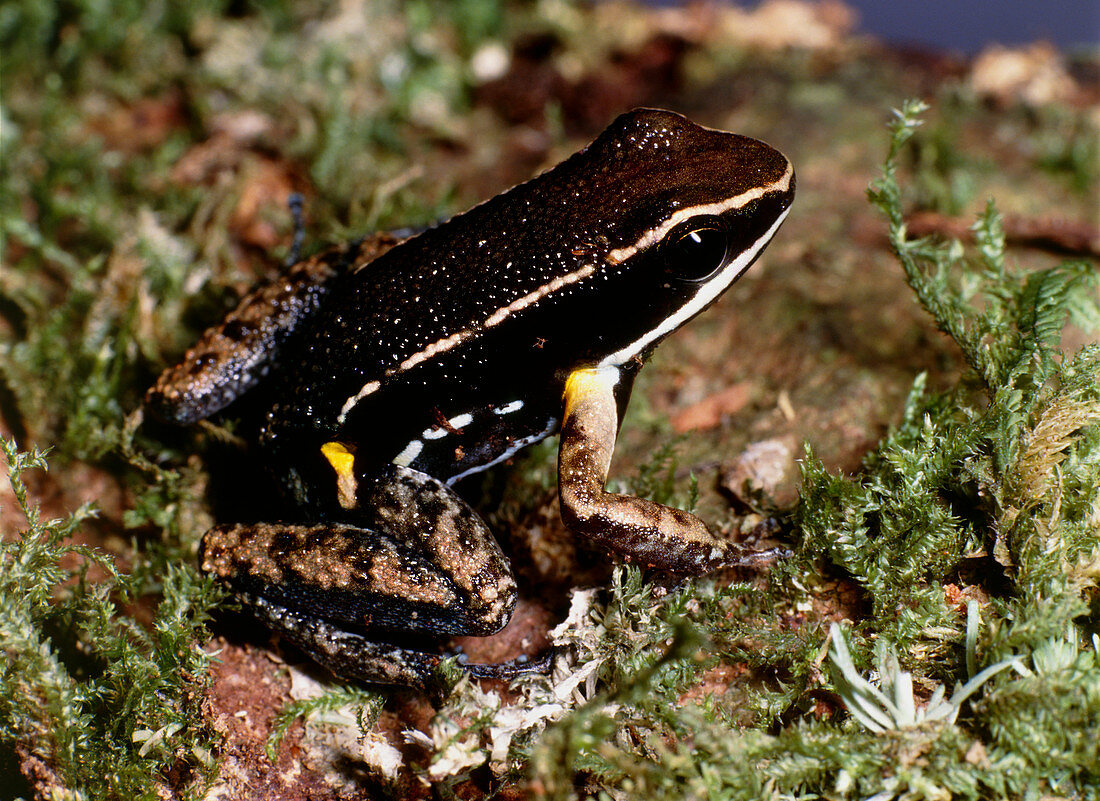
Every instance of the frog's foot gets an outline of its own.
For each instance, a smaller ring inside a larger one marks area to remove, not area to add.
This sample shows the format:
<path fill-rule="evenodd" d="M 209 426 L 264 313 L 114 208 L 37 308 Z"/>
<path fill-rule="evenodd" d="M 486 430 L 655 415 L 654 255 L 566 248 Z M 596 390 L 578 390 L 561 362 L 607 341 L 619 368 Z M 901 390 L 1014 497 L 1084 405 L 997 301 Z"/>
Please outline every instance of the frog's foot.
<path fill-rule="evenodd" d="M 332 673 L 343 678 L 373 684 L 406 686 L 437 693 L 441 690 L 437 668 L 443 658 L 440 654 L 411 650 L 395 644 L 371 639 L 360 633 L 347 631 L 320 618 L 300 613 L 262 597 L 240 592 L 239 597 L 264 623 Z"/>
<path fill-rule="evenodd" d="M 744 567 L 755 568 L 782 559 L 792 558 L 795 552 L 783 547 L 775 547 L 759 550 L 752 549 L 746 544 L 765 538 L 773 538 L 782 533 L 783 527 L 781 521 L 773 517 L 768 517 L 757 523 L 750 532 L 746 543 L 736 544 L 731 544 L 728 551 L 725 567 Z"/>
<path fill-rule="evenodd" d="M 548 652 L 534 659 L 524 656 L 503 663 L 471 664 L 460 662 L 464 670 L 476 679 L 488 678 L 508 680 L 522 675 L 541 674 L 549 673 L 552 665 L 553 652 Z"/>
<path fill-rule="evenodd" d="M 559 486 L 562 517 L 571 529 L 642 564 L 678 573 L 698 574 L 733 565 L 753 564 L 778 554 L 768 551 L 757 554 L 739 551 L 736 546 L 712 534 L 702 521 L 690 513 L 636 497 L 604 492 L 618 427 L 618 411 L 614 392 L 621 375 L 617 367 L 576 370 L 566 382 L 559 454 Z"/>
<path fill-rule="evenodd" d="M 727 556 L 721 567 L 757 567 L 774 561 L 793 557 L 794 552 L 789 549 L 781 547 L 775 547 L 757 551 L 745 549 L 740 549 L 736 546 L 731 546 L 727 551 Z"/>

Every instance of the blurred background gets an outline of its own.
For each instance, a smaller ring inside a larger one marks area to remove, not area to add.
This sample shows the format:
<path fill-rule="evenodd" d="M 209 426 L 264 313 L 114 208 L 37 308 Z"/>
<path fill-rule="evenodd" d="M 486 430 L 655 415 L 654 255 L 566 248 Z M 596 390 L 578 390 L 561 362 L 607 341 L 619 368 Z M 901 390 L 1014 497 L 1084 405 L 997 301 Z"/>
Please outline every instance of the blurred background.
<path fill-rule="evenodd" d="M 966 484 L 929 502 L 954 539 L 931 548 L 935 568 L 894 569 L 892 561 L 912 539 L 904 518 L 895 550 L 878 537 L 883 511 L 868 512 L 854 554 L 874 554 L 889 591 L 875 596 L 860 568 L 835 566 L 811 547 L 774 575 L 727 576 L 689 601 L 674 582 L 611 584 L 609 560 L 577 546 L 557 517 L 553 442 L 461 489 L 488 517 L 513 562 L 524 592 L 513 624 L 496 637 L 458 643 L 474 662 L 540 655 L 576 602 L 611 601 L 572 613 L 576 644 L 604 648 L 598 667 L 547 694 L 467 682 L 440 714 L 424 697 L 332 686 L 245 617 L 232 615 L 195 569 L 199 539 L 214 520 L 262 519 L 267 501 L 235 416 L 189 430 L 135 423 L 145 389 L 257 281 L 275 278 L 295 236 L 288 198 L 304 196 L 307 255 L 372 231 L 430 225 L 549 167 L 585 145 L 620 112 L 641 105 L 674 108 L 701 123 L 767 140 L 795 163 L 799 193 L 788 220 L 758 264 L 708 311 L 664 343 L 638 380 L 613 469 L 621 488 L 694 508 L 731 538 L 791 525 L 808 444 L 830 482 L 891 462 L 873 450 L 901 419 L 915 384 L 949 411 L 980 385 L 961 350 L 917 303 L 889 243 L 887 219 L 866 198 L 891 144 L 887 126 L 910 97 L 930 105 L 895 162 L 906 231 L 975 246 L 974 225 L 995 197 L 1011 267 L 1028 276 L 1070 259 L 1095 272 L 1100 171 L 1099 3 L 1008 0 L 993 3 L 770 0 L 756 4 L 456 0 L 159 0 L 5 0 L 0 6 L 0 436 L 50 451 L 51 469 L 24 475 L 40 520 L 60 519 L 94 501 L 99 515 L 50 536 L 20 514 L 22 497 L 0 481 L 0 536 L 50 544 L 67 538 L 109 556 L 127 578 L 95 565 L 87 576 L 72 551 L 1 563 L 0 628 L 7 663 L 1 670 L 0 777 L 13 776 L 14 795 L 103 798 L 200 796 L 214 783 L 225 798 L 598 798 L 630 798 L 639 786 L 666 788 L 646 798 L 717 797 L 787 797 L 808 786 L 820 797 L 896 797 L 879 774 L 926 771 L 930 797 L 1011 797 L 981 783 L 1019 774 L 1035 796 L 1076 797 L 1058 777 L 1096 777 L 1095 712 L 1069 684 L 1025 684 L 982 708 L 973 729 L 910 742 L 861 734 L 846 722 L 822 666 L 829 620 L 859 620 L 863 665 L 882 636 L 898 646 L 922 696 L 962 678 L 966 600 L 981 599 L 999 656 L 1041 646 L 1089 613 L 1072 588 L 1010 606 L 1014 577 L 983 560 L 1000 583 L 984 584 L 944 560 L 987 529 L 1003 483 Z M 994 273 L 971 248 L 958 271 L 961 298 Z M 776 747 L 761 763 L 787 776 L 767 779 L 730 744 Z M 675 641 L 683 656 L 659 681 L 647 672 Z M 1070 324 L 1060 342 L 1071 353 L 1096 337 Z M 535 750 L 542 727 L 570 712 L 576 728 L 558 728 Z M 294 700 L 322 726 L 275 715 Z M 1078 559 L 1050 546 L 1052 577 Z M 692 618 L 705 633 L 692 641 L 669 621 Z"/>

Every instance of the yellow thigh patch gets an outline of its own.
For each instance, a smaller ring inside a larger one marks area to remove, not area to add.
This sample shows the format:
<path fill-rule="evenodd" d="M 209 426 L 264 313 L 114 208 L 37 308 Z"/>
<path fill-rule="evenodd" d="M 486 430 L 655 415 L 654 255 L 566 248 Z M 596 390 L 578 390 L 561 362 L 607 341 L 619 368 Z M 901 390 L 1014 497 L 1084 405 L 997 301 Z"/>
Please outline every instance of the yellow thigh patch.
<path fill-rule="evenodd" d="M 346 509 L 353 509 L 356 505 L 357 482 L 354 471 L 354 454 L 343 444 L 336 441 L 331 441 L 322 445 L 321 452 L 330 463 L 337 475 L 337 486 L 338 500 L 341 506 Z"/>

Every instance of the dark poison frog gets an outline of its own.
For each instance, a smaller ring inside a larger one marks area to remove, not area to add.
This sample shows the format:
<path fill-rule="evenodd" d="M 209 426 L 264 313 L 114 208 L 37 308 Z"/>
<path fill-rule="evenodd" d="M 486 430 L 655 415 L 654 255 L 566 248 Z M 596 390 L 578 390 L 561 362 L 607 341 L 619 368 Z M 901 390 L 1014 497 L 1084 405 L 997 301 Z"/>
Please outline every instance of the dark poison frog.
<path fill-rule="evenodd" d="M 553 169 L 403 242 L 384 235 L 316 255 L 257 289 L 158 380 L 146 397 L 147 408 L 162 419 L 184 425 L 216 413 L 257 385 L 262 388 L 259 454 L 299 513 L 293 522 L 216 526 L 203 539 L 202 568 L 227 583 L 264 622 L 339 675 L 363 681 L 429 687 L 441 655 L 415 639 L 495 633 L 508 622 L 518 594 L 509 565 L 484 522 L 450 487 L 458 480 L 507 459 L 522 448 L 560 431 L 559 480 L 562 517 L 574 532 L 635 562 L 689 575 L 754 560 L 689 513 L 604 489 L 618 427 L 638 371 L 660 341 L 711 304 L 753 263 L 780 227 L 794 198 L 793 167 L 781 153 L 754 139 L 699 126 L 672 112 L 642 109 L 619 116 L 594 142 Z"/>

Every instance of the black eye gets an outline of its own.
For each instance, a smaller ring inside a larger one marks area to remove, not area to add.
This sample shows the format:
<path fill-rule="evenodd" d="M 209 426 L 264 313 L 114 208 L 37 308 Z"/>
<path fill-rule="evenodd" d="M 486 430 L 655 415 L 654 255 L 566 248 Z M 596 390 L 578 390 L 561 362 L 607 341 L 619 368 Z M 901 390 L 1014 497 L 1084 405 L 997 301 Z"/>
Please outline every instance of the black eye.
<path fill-rule="evenodd" d="M 728 236 L 722 221 L 715 217 L 699 217 L 685 222 L 673 229 L 661 245 L 661 253 L 665 269 L 670 274 L 685 281 L 702 281 L 708 278 L 724 265 L 727 257 Z"/>

